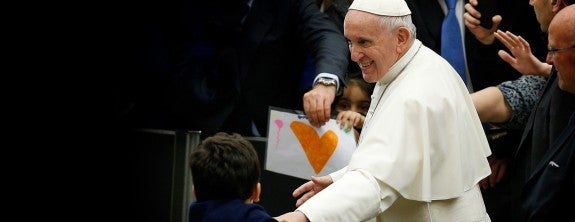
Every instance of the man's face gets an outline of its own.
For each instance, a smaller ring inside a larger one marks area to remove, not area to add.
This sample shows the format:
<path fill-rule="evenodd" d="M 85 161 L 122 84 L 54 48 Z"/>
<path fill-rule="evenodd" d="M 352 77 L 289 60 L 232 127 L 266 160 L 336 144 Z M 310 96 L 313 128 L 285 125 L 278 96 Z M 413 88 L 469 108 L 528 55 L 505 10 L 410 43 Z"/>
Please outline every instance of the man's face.
<path fill-rule="evenodd" d="M 558 72 L 558 84 L 561 89 L 569 92 L 575 94 L 575 36 L 572 32 L 572 29 L 563 26 L 559 23 L 555 24 L 552 24 L 549 29 L 548 41 L 549 39 L 548 47 L 550 50 L 548 58 L 550 58 L 548 62 L 555 65 Z"/>
<path fill-rule="evenodd" d="M 552 9 L 553 6 L 552 1 L 554 0 L 529 0 L 529 4 L 534 7 L 534 9 L 538 23 L 540 24 L 540 27 L 543 32 L 547 32 L 550 23 L 555 14 Z"/>
<path fill-rule="evenodd" d="M 379 16 L 365 12 L 356 10 L 349 10 L 344 21 L 344 33 L 348 41 L 350 51 L 352 60 L 358 64 L 362 72 L 364 80 L 371 83 L 376 82 L 382 78 L 388 71 L 391 66 L 398 60 L 399 56 L 397 48 L 398 41 L 396 36 L 397 30 L 385 30 L 379 23 Z"/>

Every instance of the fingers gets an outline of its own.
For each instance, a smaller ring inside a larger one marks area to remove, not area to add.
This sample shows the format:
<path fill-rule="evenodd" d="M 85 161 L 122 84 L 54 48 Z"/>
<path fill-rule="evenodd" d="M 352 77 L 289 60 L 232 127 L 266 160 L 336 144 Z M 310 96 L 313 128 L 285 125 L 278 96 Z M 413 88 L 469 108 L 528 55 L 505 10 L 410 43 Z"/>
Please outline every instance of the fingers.
<path fill-rule="evenodd" d="M 503 163 L 500 167 L 499 172 L 496 178 L 495 183 L 499 183 L 503 178 L 506 172 L 507 164 L 507 162 Z"/>
<path fill-rule="evenodd" d="M 323 125 L 330 120 L 331 108 L 331 101 L 326 100 L 328 99 L 323 99 L 321 100 L 322 104 L 322 111 L 320 117 L 318 118 L 321 126 L 322 125 Z"/>
<path fill-rule="evenodd" d="M 469 28 L 476 28 L 479 26 L 480 22 L 480 21 L 478 18 L 480 17 L 480 13 L 476 10 L 475 10 L 471 4 L 467 3 L 464 7 L 465 7 L 466 11 L 463 16 L 465 25 Z"/>
<path fill-rule="evenodd" d="M 528 51 L 532 51 L 530 49 L 530 45 L 525 39 L 520 36 L 518 38 L 519 40 L 519 44 L 524 48 L 530 50 Z"/>
<path fill-rule="evenodd" d="M 349 111 L 343 111 L 339 113 L 336 120 L 340 125 L 340 129 L 347 129 L 351 130 L 353 125 L 353 127 L 358 127 L 363 124 L 363 119 L 364 117 L 359 113 L 352 111 L 347 110 Z"/>
<path fill-rule="evenodd" d="M 464 7 L 466 11 L 465 15 L 466 14 L 470 14 L 467 16 L 471 16 L 475 20 L 478 22 L 475 24 L 479 24 L 479 20 L 476 18 L 480 18 L 482 14 L 473 7 L 477 5 L 477 3 L 473 4 L 473 3 L 471 0 L 470 3 L 465 4 Z"/>
<path fill-rule="evenodd" d="M 498 29 L 498 27 L 502 20 L 502 17 L 500 15 L 496 15 L 492 17 L 493 27 L 492 25 L 491 31 L 494 32 Z"/>
<path fill-rule="evenodd" d="M 317 87 L 308 92 L 304 94 L 304 110 L 311 125 L 315 127 L 320 127 L 329 121 L 331 113 L 331 104 L 335 97 L 335 91 L 336 91 L 334 86 L 329 87 L 323 86 L 317 86 Z"/>
<path fill-rule="evenodd" d="M 304 99 L 304 111 L 306 115 L 308 120 L 312 126 L 316 126 L 318 121 L 317 122 L 317 117 L 316 110 L 317 110 L 315 101 L 314 96 L 312 91 L 305 93 L 304 96 L 303 101 Z"/>
<path fill-rule="evenodd" d="M 510 54 L 503 50 L 499 50 L 498 53 L 499 57 L 503 60 L 509 64 L 514 64 L 516 61 L 516 59 L 510 55 Z"/>
<path fill-rule="evenodd" d="M 296 188 L 292 194 L 293 197 L 297 197 L 296 198 L 304 193 L 309 191 L 313 189 L 314 183 L 311 181 L 309 181 L 300 186 L 301 187 Z"/>
<path fill-rule="evenodd" d="M 513 50 L 516 48 L 520 48 L 524 46 L 526 42 L 522 42 L 521 39 L 525 40 L 522 37 L 514 35 L 514 34 L 508 31 L 506 32 L 500 31 L 502 30 L 497 30 L 494 34 L 497 39 L 505 45 L 508 49 Z"/>
<path fill-rule="evenodd" d="M 509 49 L 511 49 L 513 46 L 511 42 L 511 38 L 506 34 L 500 30 L 497 30 L 494 34 L 497 39 Z"/>
<path fill-rule="evenodd" d="M 480 187 L 485 190 L 488 188 L 488 180 L 489 176 L 483 179 L 479 182 Z"/>
<path fill-rule="evenodd" d="M 309 199 L 315 195 L 315 191 L 311 190 L 313 191 L 310 191 L 306 193 L 300 198 L 296 201 L 296 207 L 298 207 L 302 205 L 304 203 Z"/>
<path fill-rule="evenodd" d="M 496 183 L 496 178 L 499 172 L 499 165 L 496 160 L 494 163 L 491 163 L 491 173 L 488 178 L 489 178 L 489 185 L 490 187 L 494 187 Z"/>

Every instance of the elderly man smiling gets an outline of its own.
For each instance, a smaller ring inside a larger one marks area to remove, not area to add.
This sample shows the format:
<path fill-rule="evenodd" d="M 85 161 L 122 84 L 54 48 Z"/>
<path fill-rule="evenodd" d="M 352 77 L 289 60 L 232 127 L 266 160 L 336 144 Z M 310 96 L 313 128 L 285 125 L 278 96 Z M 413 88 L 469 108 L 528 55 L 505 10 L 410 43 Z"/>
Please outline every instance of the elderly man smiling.
<path fill-rule="evenodd" d="M 377 83 L 357 147 L 347 167 L 329 175 L 312 179 L 295 190 L 293 195 L 299 198 L 296 211 L 284 214 L 276 218 L 281 221 L 364 221 L 368 220 L 385 221 L 490 221 L 477 183 L 491 173 L 486 157 L 491 154 L 483 129 L 466 87 L 462 80 L 448 62 L 416 39 L 416 31 L 410 17 L 411 13 L 404 0 L 354 0 L 345 18 L 344 29 L 353 61 L 360 66 L 364 80 Z"/>

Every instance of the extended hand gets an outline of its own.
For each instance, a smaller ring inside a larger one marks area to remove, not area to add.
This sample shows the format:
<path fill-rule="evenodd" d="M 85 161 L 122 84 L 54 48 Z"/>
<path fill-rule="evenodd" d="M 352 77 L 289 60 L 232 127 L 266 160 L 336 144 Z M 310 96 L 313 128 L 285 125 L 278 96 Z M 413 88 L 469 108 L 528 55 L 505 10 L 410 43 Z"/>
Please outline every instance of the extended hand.
<path fill-rule="evenodd" d="M 300 196 L 302 196 L 297 200 L 296 204 L 296 207 L 298 207 L 303 204 L 303 203 L 328 186 L 333 183 L 332 177 L 328 175 L 320 177 L 316 177 L 312 176 L 311 181 L 306 182 L 295 190 L 292 195 L 296 198 Z"/>

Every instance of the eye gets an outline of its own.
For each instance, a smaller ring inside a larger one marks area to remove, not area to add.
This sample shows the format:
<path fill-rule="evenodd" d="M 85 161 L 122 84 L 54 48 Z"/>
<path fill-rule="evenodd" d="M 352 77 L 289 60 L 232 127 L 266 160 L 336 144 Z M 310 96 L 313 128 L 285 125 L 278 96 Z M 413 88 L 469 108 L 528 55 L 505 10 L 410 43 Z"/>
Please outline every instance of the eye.
<path fill-rule="evenodd" d="M 349 102 L 345 101 L 339 101 L 336 105 L 336 109 L 340 111 L 344 111 L 352 109 L 351 108 L 351 106 Z"/>

